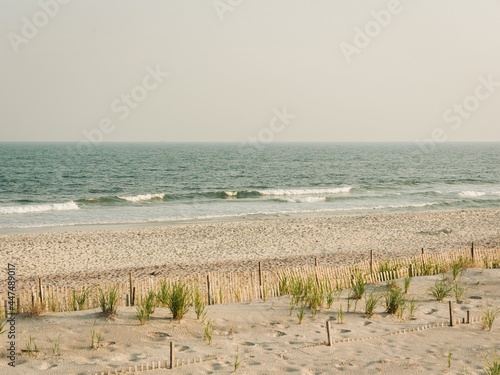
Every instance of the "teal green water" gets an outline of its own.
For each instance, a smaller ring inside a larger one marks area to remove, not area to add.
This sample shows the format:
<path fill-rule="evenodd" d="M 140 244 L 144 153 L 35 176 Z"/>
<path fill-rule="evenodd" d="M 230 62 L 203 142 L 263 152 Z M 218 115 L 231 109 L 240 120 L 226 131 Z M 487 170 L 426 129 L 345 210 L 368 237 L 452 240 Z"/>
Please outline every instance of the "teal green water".
<path fill-rule="evenodd" d="M 425 153 L 412 144 L 280 144 L 263 146 L 259 149 L 243 148 L 237 144 L 102 144 L 81 151 L 73 144 L 40 144 L 0 143 L 0 229 L 45 227 L 73 225 L 167 222 L 189 220 L 244 218 L 248 219 L 305 215 L 319 216 L 350 213 L 483 208 L 500 207 L 500 144 L 445 144 Z"/>

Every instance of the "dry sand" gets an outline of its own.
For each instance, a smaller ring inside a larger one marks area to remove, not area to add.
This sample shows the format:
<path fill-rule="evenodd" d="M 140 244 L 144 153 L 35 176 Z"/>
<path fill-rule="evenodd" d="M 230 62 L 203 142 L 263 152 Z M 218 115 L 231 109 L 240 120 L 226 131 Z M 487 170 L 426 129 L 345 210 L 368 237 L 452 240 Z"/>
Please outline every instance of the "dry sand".
<path fill-rule="evenodd" d="M 192 310 L 181 322 L 173 321 L 167 309 L 158 307 L 150 322 L 144 326 L 139 325 L 134 308 L 119 308 L 116 320 L 107 320 L 95 310 L 66 313 L 48 313 L 38 318 L 18 317 L 17 328 L 17 350 L 23 348 L 30 335 L 35 339 L 40 353 L 35 357 L 18 354 L 15 369 L 7 367 L 6 350 L 0 351 L 0 374 L 93 374 L 97 372 L 126 368 L 169 358 L 169 341 L 174 340 L 177 349 L 176 358 L 192 361 L 204 356 L 216 358 L 206 362 L 181 366 L 174 370 L 154 370 L 145 374 L 228 374 L 233 371 L 237 349 L 241 363 L 236 374 L 404 374 L 482 374 L 486 361 L 500 344 L 500 322 L 496 321 L 491 332 L 482 330 L 480 322 L 452 327 L 420 328 L 448 322 L 448 303 L 434 301 L 427 290 L 440 276 L 413 278 L 408 295 L 408 299 L 415 298 L 417 308 L 413 320 L 405 313 L 404 321 L 385 313 L 383 306 L 377 307 L 375 315 L 370 318 L 364 316 L 364 300 L 358 303 L 357 312 L 345 312 L 344 323 L 339 324 L 337 318 L 339 303 L 346 311 L 348 290 L 330 309 L 322 308 L 314 319 L 308 310 L 302 324 L 298 324 L 297 308 L 289 315 L 289 297 L 274 298 L 265 302 L 258 300 L 238 304 L 209 306 L 206 319 L 213 320 L 213 340 L 211 346 L 203 339 L 204 323 L 198 321 Z M 486 305 L 500 306 L 500 270 L 481 270 L 473 269 L 465 272 L 459 282 L 467 287 L 463 303 L 453 305 L 457 319 L 465 316 L 468 309 L 476 319 Z M 97 330 L 102 330 L 104 344 L 96 350 L 90 349 L 90 331 L 94 321 Z M 325 320 L 331 320 L 333 340 L 339 341 L 332 348 L 322 345 L 326 339 Z M 60 355 L 52 356 L 50 339 L 60 338 Z M 369 288 L 383 292 L 386 285 L 378 284 Z M 447 354 L 451 352 L 451 369 L 448 368 Z M 365 339 L 361 341 L 346 341 L 349 339 Z"/>
<path fill-rule="evenodd" d="M 418 307 L 415 318 L 402 321 L 384 313 L 381 306 L 370 320 L 362 314 L 364 301 L 358 303 L 358 312 L 346 312 L 344 324 L 336 323 L 339 301 L 330 309 L 322 309 L 314 319 L 308 312 L 300 326 L 295 311 L 289 316 L 289 297 L 246 303 L 210 306 L 206 317 L 214 323 L 214 338 L 211 346 L 202 340 L 204 324 L 196 320 L 192 310 L 182 322 L 171 321 L 169 310 L 159 307 L 147 326 L 139 326 L 134 307 L 120 307 L 117 319 L 108 321 L 95 310 L 66 313 L 48 313 L 36 318 L 17 316 L 17 368 L 7 367 L 5 332 L 2 336 L 4 348 L 0 353 L 0 374 L 87 374 L 143 364 L 168 358 L 168 342 L 174 340 L 178 349 L 177 358 L 187 360 L 213 355 L 215 359 L 202 363 L 183 366 L 171 373 L 191 374 L 228 373 L 232 372 L 237 347 L 242 361 L 238 374 L 326 374 L 337 373 L 362 374 L 481 373 L 487 355 L 491 355 L 500 341 L 498 321 L 492 332 L 483 331 L 479 323 L 468 326 L 430 328 L 422 331 L 396 333 L 401 331 L 447 321 L 449 305 L 431 300 L 427 289 L 438 277 L 413 278 L 409 298 L 415 297 Z M 429 252 L 438 252 L 470 246 L 471 241 L 483 249 L 500 247 L 500 210 L 471 210 L 465 211 L 403 213 L 196 224 L 184 224 L 136 229 L 45 233 L 0 236 L 0 262 L 16 264 L 19 289 L 33 282 L 35 277 L 42 276 L 45 284 L 78 285 L 104 281 L 124 280 L 131 270 L 137 279 L 153 274 L 171 276 L 212 270 L 233 271 L 254 268 L 258 259 L 269 269 L 312 263 L 315 256 L 324 264 L 346 264 L 365 259 L 372 249 L 378 258 L 414 255 L 423 247 Z M 477 318 L 486 304 L 500 306 L 499 270 L 469 270 L 461 280 L 468 287 L 463 304 L 455 305 L 457 316 L 462 317 L 469 308 Z M 326 339 L 325 322 L 331 318 L 334 339 L 370 338 L 362 341 L 339 342 L 332 348 L 321 345 Z M 93 321 L 104 336 L 103 346 L 97 350 L 90 349 L 90 332 Z M 35 359 L 22 352 L 31 334 L 41 352 Z M 51 341 L 60 336 L 60 356 L 51 356 Z M 345 312 L 347 308 L 347 290 L 340 299 Z M 447 370 L 447 353 L 452 352 L 452 368 Z M 6 285 L 4 271 L 0 279 L 3 289 Z M 170 370 L 150 371 L 149 374 L 164 373 Z"/>
<path fill-rule="evenodd" d="M 170 276 L 217 270 L 222 271 L 235 271 L 255 268 L 256 261 L 262 261 L 267 269 L 296 266 L 312 262 L 316 255 L 321 263 L 332 265 L 354 263 L 367 258 L 369 251 L 374 250 L 377 258 L 400 257 L 417 254 L 422 247 L 431 253 L 469 247 L 472 240 L 477 247 L 495 248 L 500 246 L 500 210 L 432 211 L 425 212 L 378 214 L 236 222 L 185 224 L 135 229 L 40 233 L 0 236 L 0 264 L 14 263 L 17 269 L 18 287 L 34 283 L 36 277 L 43 277 L 45 284 L 62 284 L 67 285 L 90 284 L 95 282 L 124 280 L 132 270 L 137 280 L 150 274 Z M 4 286 L 6 274 L 2 273 L 0 280 Z"/>

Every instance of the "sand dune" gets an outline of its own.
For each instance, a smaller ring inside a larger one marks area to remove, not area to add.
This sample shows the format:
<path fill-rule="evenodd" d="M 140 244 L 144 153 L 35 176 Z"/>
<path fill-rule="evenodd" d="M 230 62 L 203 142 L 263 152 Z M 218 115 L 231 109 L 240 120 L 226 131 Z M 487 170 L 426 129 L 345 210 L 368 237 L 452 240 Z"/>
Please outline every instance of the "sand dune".
<path fill-rule="evenodd" d="M 435 301 L 427 291 L 440 276 L 413 278 L 407 297 L 416 301 L 417 307 L 413 318 L 406 312 L 402 320 L 384 312 L 384 307 L 379 305 L 371 319 L 364 316 L 364 300 L 358 302 L 357 311 L 346 312 L 348 291 L 344 291 L 339 301 L 335 301 L 331 309 L 323 308 L 313 317 L 308 309 L 301 325 L 297 322 L 298 307 L 289 315 L 289 297 L 284 297 L 226 305 L 208 306 L 206 319 L 213 321 L 213 340 L 211 346 L 203 339 L 204 323 L 197 319 L 192 311 L 180 322 L 172 321 L 168 309 L 158 308 L 150 322 L 144 326 L 140 326 L 133 307 L 119 308 L 116 320 L 106 320 L 95 310 L 66 313 L 49 313 L 37 318 L 18 317 L 18 346 L 24 346 L 30 335 L 36 340 L 40 353 L 34 358 L 24 353 L 18 356 L 16 369 L 7 368 L 4 350 L 0 355 L 0 372 L 12 374 L 91 374 L 129 368 L 169 358 L 169 341 L 175 341 L 176 358 L 186 364 L 172 371 L 168 370 L 149 371 L 145 374 L 228 374 L 233 371 L 237 350 L 241 364 L 236 374 L 330 374 L 334 373 L 357 374 L 437 374 L 450 373 L 483 374 L 482 369 L 500 343 L 500 322 L 496 321 L 491 332 L 483 330 L 480 322 L 452 327 L 448 327 L 448 303 Z M 473 317 L 478 318 L 486 305 L 500 306 L 499 270 L 481 270 L 473 269 L 465 272 L 459 282 L 468 287 L 462 304 L 454 304 L 455 318 L 462 319 L 470 309 Z M 90 331 L 94 322 L 103 335 L 102 345 L 96 350 L 90 349 Z M 331 320 L 333 347 L 326 347 L 325 320 Z M 60 338 L 60 355 L 52 356 L 50 339 Z M 344 323 L 338 322 L 338 311 L 341 303 L 345 312 Z M 384 293 L 386 284 L 371 285 L 369 289 Z M 448 368 L 448 353 L 451 353 L 451 368 Z M 202 363 L 191 363 L 201 358 L 207 359 Z"/>

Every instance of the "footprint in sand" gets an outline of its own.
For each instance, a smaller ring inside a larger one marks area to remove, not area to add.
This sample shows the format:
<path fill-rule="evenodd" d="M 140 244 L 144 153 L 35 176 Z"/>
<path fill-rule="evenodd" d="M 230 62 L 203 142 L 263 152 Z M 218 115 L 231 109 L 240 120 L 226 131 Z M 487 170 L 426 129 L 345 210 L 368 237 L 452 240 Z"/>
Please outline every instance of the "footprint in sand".
<path fill-rule="evenodd" d="M 275 330 L 272 336 L 275 337 L 281 337 L 286 335 L 286 333 L 279 331 Z"/>
<path fill-rule="evenodd" d="M 136 354 L 132 354 L 131 359 L 132 362 L 137 362 L 146 358 L 147 358 L 147 354 L 143 353 L 138 353 Z"/>
<path fill-rule="evenodd" d="M 248 341 L 243 343 L 240 345 L 249 346 L 255 346 L 256 344 L 252 342 L 248 342 Z"/>
<path fill-rule="evenodd" d="M 103 341 L 101 342 L 100 342 L 99 346 L 103 347 L 108 346 L 110 346 L 116 344 L 116 342 L 112 341 Z"/>
<path fill-rule="evenodd" d="M 166 340 L 167 337 L 171 337 L 168 333 L 162 332 L 148 332 L 147 336 L 148 335 L 151 338 L 156 341 L 159 341 Z"/>

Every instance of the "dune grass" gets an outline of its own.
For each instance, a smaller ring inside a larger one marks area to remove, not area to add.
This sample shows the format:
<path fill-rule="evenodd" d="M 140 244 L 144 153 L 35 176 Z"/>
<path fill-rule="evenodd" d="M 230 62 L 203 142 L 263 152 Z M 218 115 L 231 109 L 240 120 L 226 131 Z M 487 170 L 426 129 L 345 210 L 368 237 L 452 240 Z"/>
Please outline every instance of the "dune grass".
<path fill-rule="evenodd" d="M 437 280 L 433 286 L 429 288 L 429 293 L 430 291 L 431 295 L 435 297 L 437 301 L 443 301 L 444 298 L 451 296 L 451 295 L 453 288 L 453 284 L 448 281 L 448 280 L 443 279 L 441 280 Z"/>
<path fill-rule="evenodd" d="M 164 283 L 164 293 L 162 303 L 169 308 L 172 314 L 174 320 L 181 320 L 189 310 L 192 302 L 192 294 L 187 285 L 180 281 L 178 281 L 171 284 Z"/>
<path fill-rule="evenodd" d="M 118 292 L 118 288 L 116 285 L 105 291 L 100 287 L 99 294 L 99 304 L 102 312 L 107 318 L 111 318 L 117 314 Z"/>
<path fill-rule="evenodd" d="M 154 291 L 149 291 L 148 296 L 144 299 L 140 305 L 136 307 L 136 315 L 139 320 L 141 325 L 145 324 L 150 320 L 150 316 L 154 313 L 156 305 L 156 295 Z"/>
<path fill-rule="evenodd" d="M 396 284 L 392 284 L 388 289 L 385 295 L 385 304 L 386 312 L 392 314 L 396 314 L 402 309 L 406 302 L 402 288 Z"/>
<path fill-rule="evenodd" d="M 496 308 L 488 307 L 486 308 L 485 308 L 482 314 L 482 328 L 485 330 L 491 331 L 495 320 L 496 318 L 500 313 L 500 308 Z"/>

